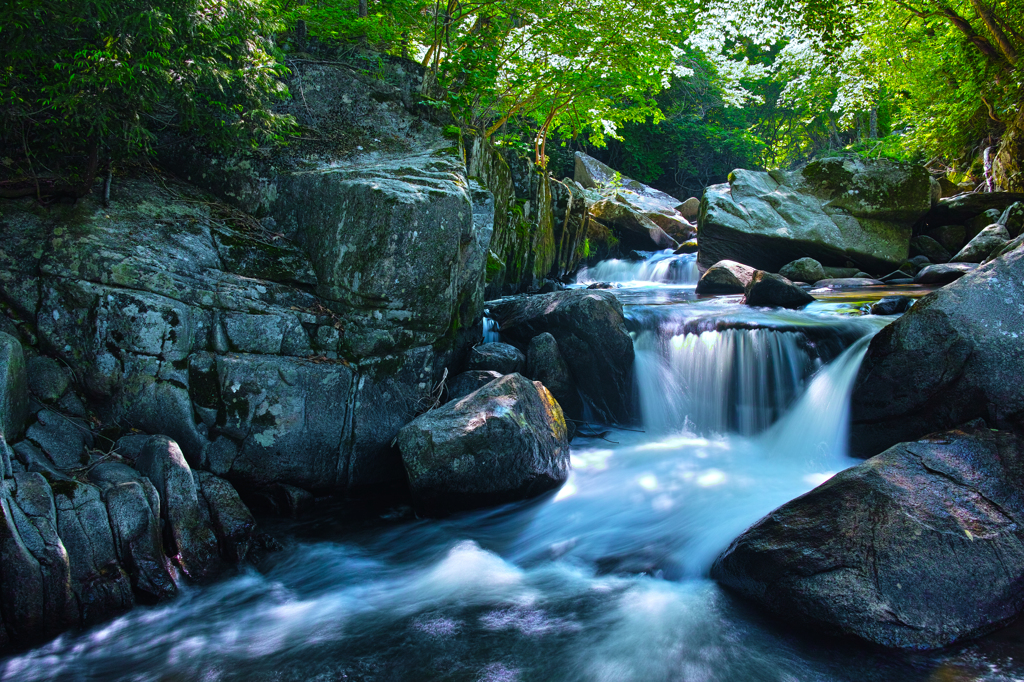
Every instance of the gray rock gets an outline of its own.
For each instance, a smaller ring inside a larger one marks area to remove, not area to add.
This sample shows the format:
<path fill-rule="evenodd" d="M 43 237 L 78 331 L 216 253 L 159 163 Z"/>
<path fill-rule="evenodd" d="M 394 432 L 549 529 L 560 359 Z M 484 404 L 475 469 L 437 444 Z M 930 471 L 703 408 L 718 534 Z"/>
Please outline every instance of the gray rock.
<path fill-rule="evenodd" d="M 862 363 L 852 398 L 851 451 L 860 456 L 871 456 L 898 442 L 906 442 L 983 416 L 994 428 L 1013 428 L 1024 420 L 1024 377 L 1021 364 L 1020 339 L 1024 337 L 1024 315 L 1019 314 L 1024 301 L 1024 249 L 1018 249 L 968 273 L 956 281 L 920 299 L 905 315 L 876 334 Z"/>
<path fill-rule="evenodd" d="M 0 480 L 9 478 L 13 475 L 12 462 L 17 462 L 16 457 L 2 434 L 0 434 Z"/>
<path fill-rule="evenodd" d="M 1006 432 L 992 432 L 982 426 L 933 435 L 922 441 L 899 444 L 861 465 L 841 472 L 817 488 L 774 511 L 745 532 L 716 562 L 711 573 L 719 582 L 762 605 L 784 620 L 835 633 L 853 635 L 891 648 L 937 648 L 985 633 L 1015 618 L 1024 608 L 1024 594 L 1017 587 L 1024 578 L 1024 504 L 1018 491 L 1024 482 L 1024 447 L 1019 436 Z"/>
<path fill-rule="evenodd" d="M 81 624 L 93 625 L 129 610 L 134 604 L 130 581 L 118 560 L 106 507 L 97 488 L 74 480 L 53 483 L 53 489 L 57 510 L 58 533 L 67 550 L 70 561 L 72 584 L 79 605 Z"/>
<path fill-rule="evenodd" d="M 569 470 L 569 450 L 564 417 L 556 401 L 539 382 L 530 382 L 518 374 L 510 374 L 494 381 L 464 400 L 453 402 L 420 416 L 399 432 L 398 442 L 415 503 L 422 511 L 435 512 L 494 505 L 534 496 L 558 486 L 566 480 Z"/>
<path fill-rule="evenodd" d="M 841 267 L 823 266 L 823 270 L 825 274 L 825 279 L 841 279 L 854 278 L 860 270 L 854 267 Z"/>
<path fill-rule="evenodd" d="M 913 299 L 906 296 L 898 296 L 894 297 L 885 297 L 871 304 L 869 308 L 870 314 L 877 315 L 890 315 L 899 314 L 907 311 L 913 303 Z"/>
<path fill-rule="evenodd" d="M 56 403 L 62 397 L 69 387 L 72 379 L 70 372 L 67 368 L 52 358 L 44 356 L 35 356 L 28 361 L 27 366 L 28 385 L 31 393 L 39 400 L 45 403 Z"/>
<path fill-rule="evenodd" d="M 498 372 L 487 370 L 471 370 L 459 374 L 452 380 L 448 386 L 448 400 L 453 401 L 458 400 L 474 392 L 480 388 L 503 375 Z"/>
<path fill-rule="evenodd" d="M 885 282 L 868 278 L 854 277 L 849 278 L 825 279 L 814 283 L 814 288 L 819 289 L 841 289 L 858 288 L 870 286 L 875 286 L 883 284 Z"/>
<path fill-rule="evenodd" d="M 910 246 L 910 251 L 911 255 L 924 255 L 933 263 L 944 263 L 950 260 L 950 252 L 946 249 L 936 240 L 926 235 L 919 235 L 911 239 Z"/>
<path fill-rule="evenodd" d="M 87 427 L 76 423 L 70 419 L 50 410 L 42 410 L 36 415 L 37 421 L 26 431 L 26 437 L 43 450 L 49 458 L 59 469 L 65 470 L 78 469 L 88 462 L 85 449 L 92 446 L 92 435 Z"/>
<path fill-rule="evenodd" d="M 497 372 L 502 375 L 517 372 L 522 372 L 526 363 L 526 358 L 520 350 L 508 344 L 499 342 L 492 342 L 479 345 L 471 349 L 467 362 L 467 370 L 487 370 Z"/>
<path fill-rule="evenodd" d="M 848 260 L 865 270 L 885 272 L 899 266 L 907 254 L 912 225 L 931 208 L 931 182 L 923 167 L 843 158 L 816 160 L 797 172 L 775 171 L 768 173 L 740 170 L 732 171 L 729 184 L 708 187 L 703 198 L 698 230 L 699 262 L 706 266 L 725 259 L 739 261 L 759 269 L 775 272 L 798 257 L 809 256 L 823 263 L 839 265 Z"/>
<path fill-rule="evenodd" d="M 219 568 L 216 552 L 217 542 L 215 534 L 203 521 L 200 513 L 197 492 L 190 468 L 177 444 L 171 439 L 161 436 L 153 436 L 144 448 L 136 464 L 139 471 L 150 479 L 160 495 L 162 516 L 167 525 L 168 550 L 173 553 L 185 573 L 194 580 L 202 580 L 212 577 Z"/>
<path fill-rule="evenodd" d="M 986 227 L 982 230 L 952 258 L 952 262 L 969 263 L 981 263 L 993 252 L 1005 246 L 1010 240 L 1010 236 L 1005 226 L 995 223 Z"/>
<path fill-rule="evenodd" d="M 744 303 L 751 306 L 766 306 L 792 308 L 799 308 L 815 300 L 813 296 L 784 277 L 776 274 L 757 270 L 752 277 L 746 289 Z"/>
<path fill-rule="evenodd" d="M 914 278 L 914 284 L 947 284 L 956 280 L 977 268 L 977 264 L 971 263 L 948 263 L 944 264 L 930 265 L 920 270 Z"/>
<path fill-rule="evenodd" d="M 222 557 L 229 562 L 238 563 L 245 560 L 253 543 L 256 532 L 256 523 L 247 506 L 243 503 L 234 487 L 227 481 L 206 472 L 197 472 L 200 491 L 208 506 L 213 529 L 217 537 Z"/>
<path fill-rule="evenodd" d="M 733 294 L 744 293 L 754 274 L 755 269 L 737 262 L 724 259 L 708 268 L 697 283 L 695 291 L 700 294 Z"/>
<path fill-rule="evenodd" d="M 121 463 L 108 462 L 97 465 L 90 472 L 90 478 L 100 489 L 106 505 L 118 558 L 129 575 L 136 598 L 142 603 L 153 603 L 171 598 L 177 594 L 177 588 L 170 573 L 168 560 L 161 541 L 159 496 L 151 482 L 136 471 Z"/>
<path fill-rule="evenodd" d="M 691 197 L 675 208 L 685 218 L 692 221 L 698 218 L 700 206 L 700 199 L 696 197 Z"/>
<path fill-rule="evenodd" d="M 126 459 L 132 462 L 136 461 L 142 453 L 143 449 L 152 436 L 148 434 L 129 434 L 118 439 L 114 447 L 114 452 Z"/>
<path fill-rule="evenodd" d="M 28 417 L 29 405 L 28 388 L 24 356 L 20 342 L 15 337 L 0 332 L 0 432 L 8 439 L 13 441 L 20 437 L 23 432 L 25 422 Z"/>
<path fill-rule="evenodd" d="M 779 274 L 789 280 L 802 282 L 813 283 L 827 278 L 820 263 L 814 259 L 805 257 L 796 260 L 784 266 L 780 269 Z"/>
<path fill-rule="evenodd" d="M 966 222 L 966 238 L 970 241 L 987 227 L 998 222 L 1003 212 L 1000 208 L 992 208 L 982 212 Z"/>
<path fill-rule="evenodd" d="M 905 272 L 901 270 L 897 270 L 880 278 L 881 282 L 889 284 L 907 284 L 913 282 L 913 275 Z"/>
<path fill-rule="evenodd" d="M 677 241 L 670 236 L 646 214 L 617 197 L 599 201 L 590 206 L 590 214 L 597 220 L 613 229 L 624 249 L 657 250 L 669 248 L 673 249 L 678 246 Z"/>
<path fill-rule="evenodd" d="M 1024 201 L 1020 201 L 1014 203 L 1005 210 L 996 222 L 1005 226 L 1011 238 L 1015 238 L 1021 235 L 1024 225 Z"/>
<path fill-rule="evenodd" d="M 532 380 L 541 382 L 552 394 L 560 405 L 567 420 L 579 421 L 583 419 L 583 403 L 568 367 L 559 350 L 556 339 L 549 333 L 542 333 L 531 339 L 528 347 L 526 377 Z M 575 429 L 574 424 L 569 423 L 568 429 L 570 439 Z"/>
<path fill-rule="evenodd" d="M 502 301 L 491 306 L 492 317 L 499 322 L 502 336 L 522 346 L 527 346 L 532 338 L 546 332 L 551 333 L 583 398 L 593 410 L 596 419 L 611 423 L 626 423 L 632 419 L 633 364 L 634 354 L 632 341 L 627 332 L 621 304 L 609 291 L 569 290 L 550 294 Z"/>
<path fill-rule="evenodd" d="M 699 250 L 699 246 L 696 239 L 690 239 L 683 242 L 673 251 L 675 255 L 697 253 Z"/>
<path fill-rule="evenodd" d="M 1001 213 L 1014 203 L 1020 201 L 1024 201 L 1024 194 L 1018 194 L 1003 192 L 986 192 L 978 193 L 970 192 L 947 199 L 941 199 L 928 216 L 929 221 L 936 226 L 940 225 L 957 224 L 963 225 L 988 210 L 992 210 Z M 973 236 L 979 230 L 996 220 L 985 220 L 982 224 L 978 225 L 977 230 L 968 236 Z"/>
<path fill-rule="evenodd" d="M 27 645 L 36 643 L 55 633 L 56 627 L 47 621 L 50 615 L 46 611 L 46 596 L 47 586 L 39 562 L 32 554 L 21 536 L 14 515 L 17 508 L 7 481 L 0 481 L 0 554 L 4 558 L 0 563 L 0 599 L 6 632 L 12 641 L 20 645 Z"/>
<path fill-rule="evenodd" d="M 923 255 L 918 255 L 909 259 L 908 262 L 919 268 L 927 267 L 926 266 L 931 264 L 931 260 L 927 256 Z"/>
<path fill-rule="evenodd" d="M 965 243 L 966 237 L 966 228 L 962 225 L 943 225 L 927 231 L 927 235 L 940 244 L 948 253 L 952 254 L 957 252 L 962 248 Z"/>
<path fill-rule="evenodd" d="M 57 468 L 41 449 L 28 440 L 22 440 L 12 446 L 13 451 L 18 461 L 26 471 L 32 471 L 41 473 L 49 480 L 55 480 L 66 481 L 72 479 Z"/>

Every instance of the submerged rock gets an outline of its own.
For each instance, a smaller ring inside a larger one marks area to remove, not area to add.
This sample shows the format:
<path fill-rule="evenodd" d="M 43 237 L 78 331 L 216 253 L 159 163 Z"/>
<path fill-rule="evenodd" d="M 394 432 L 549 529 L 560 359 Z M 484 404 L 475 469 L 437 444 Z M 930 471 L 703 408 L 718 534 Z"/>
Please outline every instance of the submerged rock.
<path fill-rule="evenodd" d="M 632 418 L 633 369 L 634 352 L 632 340 L 627 333 L 621 303 L 609 292 L 593 290 L 569 290 L 550 294 L 502 301 L 491 306 L 492 316 L 499 322 L 502 336 L 526 347 L 535 336 L 546 332 L 552 335 L 579 391 L 593 410 L 596 418 L 607 423 L 626 423 Z"/>
<path fill-rule="evenodd" d="M 937 648 L 987 632 L 1016 617 L 1024 607 L 1024 501 L 1019 492 L 1024 482 L 1024 444 L 1017 434 L 989 431 L 983 424 L 958 431 L 936 434 L 918 442 L 901 443 L 854 468 L 841 472 L 814 490 L 780 507 L 742 534 L 714 564 L 711 575 L 722 584 L 759 603 L 785 620 L 900 648 Z"/>
<path fill-rule="evenodd" d="M 556 487 L 566 480 L 569 470 L 569 449 L 565 422 L 561 408 L 542 383 L 529 381 L 516 373 L 495 380 L 468 396 L 422 415 L 401 430 L 397 441 L 409 478 L 410 488 L 416 505 L 425 511 L 439 512 L 493 505 L 528 498 Z"/>
<path fill-rule="evenodd" d="M 1024 248 L 1018 248 L 920 299 L 903 317 L 874 336 L 864 359 L 852 395 L 851 451 L 860 456 L 872 456 L 898 442 L 907 441 L 981 417 L 997 428 L 1015 428 L 1024 424 L 1024 366 L 1021 362 L 1021 341 L 1024 337 Z"/>
<path fill-rule="evenodd" d="M 931 208 L 932 190 L 929 176 L 924 167 L 836 157 L 813 162 L 800 170 L 763 172 L 737 170 L 730 174 L 730 183 L 707 187 L 702 204 L 698 232 L 700 263 L 707 266 L 724 259 L 736 260 L 773 273 L 795 259 L 806 255 L 828 265 L 843 265 L 846 260 L 867 271 L 889 272 L 899 266 L 907 256 L 912 225 Z"/>
<path fill-rule="evenodd" d="M 756 271 L 752 277 L 746 289 L 744 303 L 751 306 L 766 306 L 792 308 L 799 308 L 815 300 L 810 294 L 781 275 L 760 271 Z"/>
<path fill-rule="evenodd" d="M 728 260 L 724 260 L 716 263 L 707 269 L 697 283 L 695 291 L 699 294 L 735 294 L 744 293 L 756 271 L 755 269 L 737 262 Z"/>

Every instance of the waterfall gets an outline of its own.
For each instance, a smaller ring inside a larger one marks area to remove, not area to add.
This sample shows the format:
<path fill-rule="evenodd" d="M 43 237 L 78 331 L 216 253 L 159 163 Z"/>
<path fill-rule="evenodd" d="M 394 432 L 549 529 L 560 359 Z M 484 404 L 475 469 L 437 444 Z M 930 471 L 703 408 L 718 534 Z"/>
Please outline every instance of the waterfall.
<path fill-rule="evenodd" d="M 645 260 L 639 261 L 612 259 L 601 262 L 590 268 L 583 268 L 577 277 L 577 283 L 588 284 L 595 282 L 648 282 L 668 284 L 696 284 L 700 276 L 696 262 L 696 254 L 674 254 L 671 249 L 650 254 Z"/>
<path fill-rule="evenodd" d="M 483 343 L 500 342 L 501 339 L 498 322 L 490 317 L 486 313 L 482 320 L 483 332 Z"/>

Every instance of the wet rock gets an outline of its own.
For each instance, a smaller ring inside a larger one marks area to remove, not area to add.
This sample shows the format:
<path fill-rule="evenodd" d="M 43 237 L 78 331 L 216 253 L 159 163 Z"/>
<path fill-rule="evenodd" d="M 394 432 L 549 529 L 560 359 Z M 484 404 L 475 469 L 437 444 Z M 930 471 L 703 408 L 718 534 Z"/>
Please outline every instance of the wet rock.
<path fill-rule="evenodd" d="M 98 488 L 73 480 L 54 482 L 53 489 L 57 510 L 58 533 L 69 554 L 72 586 L 78 601 L 82 625 L 93 625 L 129 610 L 134 604 L 130 581 L 118 561 L 109 518 Z"/>
<path fill-rule="evenodd" d="M 567 419 L 579 421 L 583 419 L 583 405 L 578 389 L 573 381 L 570 371 L 559 350 L 557 342 L 550 333 L 542 333 L 530 340 L 527 353 L 527 366 L 525 376 L 532 380 L 541 382 L 553 395 L 561 407 Z M 570 424 L 568 429 L 570 439 L 575 427 Z"/>
<path fill-rule="evenodd" d="M 632 418 L 633 364 L 634 354 L 632 341 L 627 332 L 621 304 L 613 294 L 601 291 L 571 290 L 553 294 L 503 301 L 491 307 L 492 315 L 499 323 L 503 336 L 522 346 L 527 346 L 532 338 L 547 331 L 553 336 L 581 395 L 594 411 L 595 418 L 608 423 L 626 423 Z"/>
<path fill-rule="evenodd" d="M 690 222 L 678 214 L 668 214 L 654 211 L 643 214 L 650 220 L 659 227 L 670 237 L 677 243 L 683 243 L 695 238 L 696 234 L 696 225 Z"/>
<path fill-rule="evenodd" d="M 177 444 L 171 439 L 161 436 L 153 436 L 147 443 L 136 463 L 138 470 L 152 481 L 161 498 L 161 514 L 167 525 L 165 535 L 168 541 L 168 551 L 173 552 L 186 575 L 195 580 L 202 580 L 213 576 L 219 567 L 216 555 L 217 541 L 213 531 L 204 523 L 200 513 L 197 492 L 190 468 Z"/>
<path fill-rule="evenodd" d="M 705 191 L 698 227 L 699 261 L 705 267 L 724 259 L 740 261 L 758 269 L 775 272 L 794 259 L 806 256 L 827 264 L 842 265 L 847 259 L 863 270 L 886 272 L 897 267 L 907 255 L 912 225 L 931 208 L 932 190 L 929 174 L 920 166 L 842 158 L 815 161 L 800 170 L 763 172 L 737 170 L 730 174 L 729 184 L 711 186 Z"/>
<path fill-rule="evenodd" d="M 950 252 L 946 249 L 936 240 L 926 235 L 919 235 L 911 239 L 910 246 L 910 251 L 911 255 L 924 255 L 933 263 L 944 263 L 950 260 Z"/>
<path fill-rule="evenodd" d="M 838 633 L 853 635 L 892 648 L 937 648 L 987 632 L 1016 617 L 1024 607 L 1024 595 L 1018 587 L 1024 579 L 1024 503 L 1019 491 L 1024 481 L 1024 444 L 1019 436 L 1008 432 L 992 432 L 982 426 L 933 435 L 921 441 L 901 443 L 858 466 L 839 473 L 823 485 L 772 512 L 740 536 L 716 562 L 711 573 L 722 584 L 763 605 L 782 619 Z"/>
<path fill-rule="evenodd" d="M 565 422 L 561 409 L 548 390 L 538 382 L 531 382 L 518 374 L 510 374 L 494 381 L 463 400 L 449 403 L 419 417 L 399 432 L 398 443 L 408 475 L 414 501 L 422 510 L 439 512 L 500 504 L 534 496 L 558 486 L 566 480 L 569 470 L 569 450 Z"/>
<path fill-rule="evenodd" d="M 222 558 L 232 563 L 238 563 L 245 560 L 253 544 L 256 533 L 256 523 L 247 506 L 243 503 L 234 487 L 227 481 L 206 472 L 196 472 L 198 477 L 200 492 L 208 506 L 213 529 L 217 537 Z"/>
<path fill-rule="evenodd" d="M 913 299 L 906 296 L 898 296 L 894 297 L 885 297 L 871 304 L 869 308 L 870 314 L 877 315 L 890 315 L 899 314 L 907 311 L 913 303 Z"/>
<path fill-rule="evenodd" d="M 866 278 L 852 277 L 854 278 L 826 279 L 814 283 L 815 289 L 841 289 L 860 288 L 870 286 L 875 286 L 883 284 L 883 281 Z"/>
<path fill-rule="evenodd" d="M 20 342 L 15 337 L 0 332 L 0 431 L 7 439 L 12 440 L 19 438 L 23 432 L 25 422 L 28 417 L 29 407 L 28 387 L 24 356 Z"/>
<path fill-rule="evenodd" d="M 1024 376 L 1020 359 L 1021 340 L 1024 336 L 1024 316 L 1019 313 L 1024 301 L 1024 248 L 1020 248 L 976 269 L 919 300 L 906 314 L 874 336 L 861 366 L 852 397 L 851 451 L 861 457 L 874 455 L 897 442 L 908 441 L 982 417 L 994 428 L 1010 428 L 1024 424 Z"/>
<path fill-rule="evenodd" d="M 522 371 L 526 363 L 526 358 L 520 350 L 509 344 L 498 342 L 480 344 L 471 350 L 467 362 L 467 370 L 487 370 L 497 372 L 502 375 Z"/>
<path fill-rule="evenodd" d="M 754 275 L 755 269 L 734 261 L 725 260 L 714 264 L 702 275 L 696 286 L 696 293 L 703 294 L 734 294 L 743 293 Z"/>
<path fill-rule="evenodd" d="M 676 240 L 671 237 L 647 215 L 623 200 L 613 199 L 605 199 L 592 204 L 589 209 L 592 216 L 601 223 L 610 227 L 614 230 L 624 248 L 646 250 L 674 249 L 678 245 Z"/>
<path fill-rule="evenodd" d="M 805 257 L 796 260 L 784 266 L 780 269 L 779 274 L 784 277 L 792 281 L 811 283 L 826 279 L 824 271 L 820 263 L 814 259 Z"/>
<path fill-rule="evenodd" d="M 794 308 L 799 308 L 815 300 L 813 296 L 784 277 L 776 274 L 762 271 L 756 271 L 746 289 L 744 303 L 751 306 L 764 306 Z"/>
<path fill-rule="evenodd" d="M 973 263 L 948 263 L 944 264 L 930 265 L 920 270 L 914 278 L 914 283 L 919 284 L 947 284 L 956 280 L 966 274 L 975 270 L 978 266 Z"/>
<path fill-rule="evenodd" d="M 1005 226 L 996 223 L 988 226 L 983 229 L 950 260 L 961 263 L 981 263 L 993 252 L 1005 246 L 1010 240 L 1010 236 Z"/>
<path fill-rule="evenodd" d="M 673 253 L 677 255 L 686 254 L 697 253 L 700 248 L 696 239 L 690 239 L 680 244 L 674 251 Z"/>
<path fill-rule="evenodd" d="M 448 400 L 452 401 L 460 399 L 466 396 L 494 380 L 503 376 L 501 373 L 489 370 L 472 370 L 458 374 L 448 385 Z"/>
<path fill-rule="evenodd" d="M 86 449 L 92 445 L 92 435 L 88 428 L 50 410 L 42 410 L 36 415 L 37 421 L 26 431 L 26 437 L 43 450 L 49 458 L 59 469 L 68 470 L 82 467 L 87 461 Z"/>
<path fill-rule="evenodd" d="M 298 518 L 307 514 L 314 508 L 315 498 L 310 492 L 298 487 L 285 484 L 278 484 L 274 489 L 275 503 L 279 514 L 292 518 Z"/>
<path fill-rule="evenodd" d="M 70 371 L 64 366 L 52 358 L 44 356 L 35 356 L 27 362 L 27 373 L 29 390 L 37 399 L 45 403 L 56 403 L 62 397 L 69 387 L 72 379 Z"/>
<path fill-rule="evenodd" d="M 933 239 L 941 245 L 949 254 L 953 254 L 959 251 L 964 245 L 966 238 L 966 228 L 962 225 L 943 225 L 928 231 L 926 235 Z"/>
<path fill-rule="evenodd" d="M 681 214 L 688 220 L 696 220 L 698 216 L 700 208 L 700 199 L 696 197 L 691 197 L 675 208 Z"/>
<path fill-rule="evenodd" d="M 160 499 L 152 482 L 128 466 L 114 462 L 104 462 L 90 470 L 89 479 L 98 486 L 106 505 L 118 558 L 130 577 L 135 596 L 142 603 L 155 603 L 177 595 L 177 588 L 170 573 L 168 560 L 162 544 L 160 526 Z"/>

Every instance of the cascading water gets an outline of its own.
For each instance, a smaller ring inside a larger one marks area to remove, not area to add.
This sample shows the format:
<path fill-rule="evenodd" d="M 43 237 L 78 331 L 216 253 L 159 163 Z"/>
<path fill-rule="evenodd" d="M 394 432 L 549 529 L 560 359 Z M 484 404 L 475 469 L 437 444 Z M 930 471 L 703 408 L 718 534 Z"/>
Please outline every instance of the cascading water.
<path fill-rule="evenodd" d="M 483 334 L 483 343 L 500 342 L 500 331 L 497 321 L 486 315 L 482 318 Z"/>
<path fill-rule="evenodd" d="M 844 453 L 850 390 L 871 334 L 885 322 L 877 318 L 846 319 L 818 303 L 801 313 L 752 311 L 727 298 L 700 302 L 648 289 L 645 295 L 616 290 L 627 304 L 628 325 L 636 337 L 638 388 L 647 431 L 609 428 L 602 437 L 576 439 L 572 447 L 573 473 L 561 490 L 529 502 L 435 520 L 416 520 L 407 509 L 391 510 L 372 520 L 338 521 L 330 513 L 301 524 L 267 521 L 288 546 L 261 566 L 207 588 L 186 590 L 175 602 L 137 610 L 88 632 L 66 635 L 38 649 L 0 661 L 1 680 L 205 680 L 311 680 L 507 682 L 675 682 L 779 682 L 784 680 L 921 681 L 948 677 L 939 668 L 982 670 L 970 679 L 1014 679 L 989 665 L 951 652 L 913 658 L 791 632 L 760 616 L 704 578 L 714 557 L 751 522 L 855 462 Z"/>
<path fill-rule="evenodd" d="M 671 249 L 650 254 L 645 260 L 639 261 L 614 259 L 603 261 L 590 268 L 583 268 L 577 276 L 577 283 L 586 284 L 597 282 L 611 282 L 618 283 L 641 282 L 668 284 L 686 284 L 695 285 L 700 276 L 696 261 L 696 254 L 674 254 Z"/>

